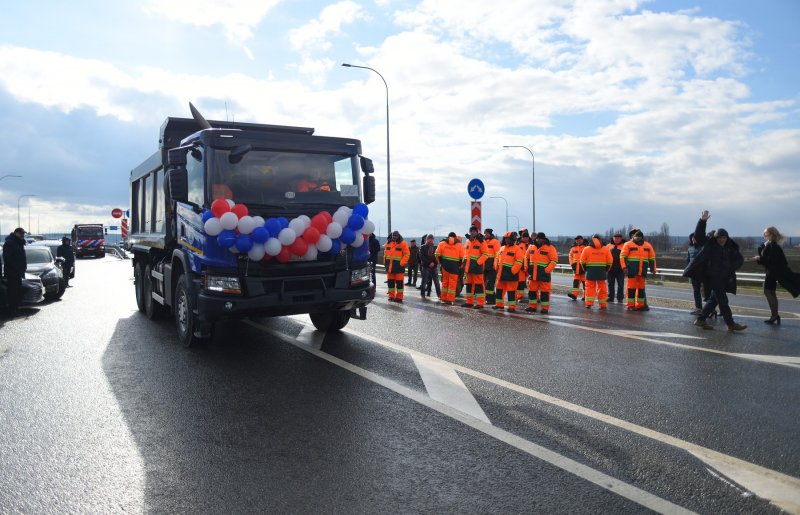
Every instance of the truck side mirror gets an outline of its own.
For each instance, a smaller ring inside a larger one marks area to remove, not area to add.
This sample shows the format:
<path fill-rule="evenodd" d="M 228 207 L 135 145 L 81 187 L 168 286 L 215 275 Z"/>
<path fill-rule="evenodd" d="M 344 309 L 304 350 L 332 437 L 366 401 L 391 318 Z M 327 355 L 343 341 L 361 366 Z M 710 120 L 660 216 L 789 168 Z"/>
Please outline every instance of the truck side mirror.
<path fill-rule="evenodd" d="M 365 175 L 363 179 L 363 200 L 365 204 L 370 204 L 375 201 L 376 189 L 375 178 L 371 175 Z"/>
<path fill-rule="evenodd" d="M 168 149 L 167 162 L 168 167 L 172 167 L 185 166 L 187 162 L 186 156 L 187 148 L 178 148 Z"/>
<path fill-rule="evenodd" d="M 169 190 L 169 195 L 172 200 L 180 202 L 188 202 L 188 175 L 185 167 L 173 167 L 168 170 L 167 175 Z"/>
<path fill-rule="evenodd" d="M 372 160 L 363 156 L 360 156 L 360 165 L 362 170 L 364 174 L 368 175 L 369 174 L 374 173 L 374 168 Z"/>

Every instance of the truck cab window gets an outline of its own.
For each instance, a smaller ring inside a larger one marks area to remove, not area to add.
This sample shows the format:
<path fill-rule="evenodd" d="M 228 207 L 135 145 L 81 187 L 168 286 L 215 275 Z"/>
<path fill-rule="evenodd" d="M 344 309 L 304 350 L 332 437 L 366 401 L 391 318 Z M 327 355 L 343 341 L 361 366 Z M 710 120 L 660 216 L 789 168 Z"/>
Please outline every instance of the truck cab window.
<path fill-rule="evenodd" d="M 187 162 L 186 166 L 188 181 L 188 201 L 199 206 L 204 205 L 204 193 L 203 152 L 199 149 L 195 149 L 187 155 Z"/>

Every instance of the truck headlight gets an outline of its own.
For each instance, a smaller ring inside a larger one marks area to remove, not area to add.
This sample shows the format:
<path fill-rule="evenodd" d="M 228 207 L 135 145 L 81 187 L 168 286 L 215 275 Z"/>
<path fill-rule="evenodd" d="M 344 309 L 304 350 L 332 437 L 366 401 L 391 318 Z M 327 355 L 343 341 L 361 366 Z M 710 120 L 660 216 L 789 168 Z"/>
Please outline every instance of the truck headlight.
<path fill-rule="evenodd" d="M 207 275 L 205 278 L 205 289 L 209 291 L 231 294 L 242 294 L 239 278 L 230 276 L 221 276 Z"/>
<path fill-rule="evenodd" d="M 369 282 L 370 276 L 369 267 L 362 267 L 364 268 L 355 269 L 351 271 L 351 285 L 355 285 L 360 284 L 365 282 Z"/>

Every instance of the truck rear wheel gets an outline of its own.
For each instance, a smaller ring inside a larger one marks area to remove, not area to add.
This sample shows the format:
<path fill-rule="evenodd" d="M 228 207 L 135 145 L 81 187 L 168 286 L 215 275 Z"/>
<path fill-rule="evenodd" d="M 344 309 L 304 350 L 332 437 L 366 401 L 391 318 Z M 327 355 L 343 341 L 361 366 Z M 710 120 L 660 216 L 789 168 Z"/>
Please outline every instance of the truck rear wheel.
<path fill-rule="evenodd" d="M 197 324 L 194 315 L 194 300 L 188 290 L 188 281 L 186 275 L 184 274 L 179 277 L 176 288 L 173 306 L 177 332 L 180 343 L 186 347 L 201 347 L 207 344 L 210 338 L 195 336 L 194 332 Z"/>
<path fill-rule="evenodd" d="M 134 282 L 136 301 L 138 310 L 143 313 L 145 312 L 144 298 L 144 294 L 142 290 L 143 284 L 143 265 L 139 263 L 134 266 Z"/>
<path fill-rule="evenodd" d="M 314 326 L 319 330 L 325 332 L 339 331 L 346 326 L 350 319 L 350 315 L 349 311 L 332 311 L 334 312 L 311 313 L 309 315 Z"/>
<path fill-rule="evenodd" d="M 148 319 L 153 320 L 161 319 L 166 312 L 165 307 L 152 298 L 153 286 L 152 269 L 150 265 L 147 265 L 144 270 L 142 284 L 142 292 L 143 296 L 144 312 Z"/>

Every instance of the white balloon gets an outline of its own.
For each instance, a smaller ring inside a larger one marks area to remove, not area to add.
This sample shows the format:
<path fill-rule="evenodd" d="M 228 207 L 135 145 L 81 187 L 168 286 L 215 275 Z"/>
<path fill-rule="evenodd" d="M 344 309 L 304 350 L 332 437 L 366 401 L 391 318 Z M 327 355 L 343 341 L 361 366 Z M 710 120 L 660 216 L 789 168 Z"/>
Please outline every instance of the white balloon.
<path fill-rule="evenodd" d="M 362 234 L 361 233 L 357 233 L 354 241 L 351 245 L 352 247 L 357 248 L 362 246 L 364 242 L 364 238 Z"/>
<path fill-rule="evenodd" d="M 311 224 L 311 218 L 306 215 L 300 215 L 300 216 L 296 218 L 300 220 L 303 222 L 303 230 L 307 229 Z"/>
<path fill-rule="evenodd" d="M 266 251 L 264 245 L 262 244 L 255 243 L 252 248 L 248 252 L 248 256 L 251 260 L 256 261 L 260 261 L 264 256 Z"/>
<path fill-rule="evenodd" d="M 267 255 L 273 256 L 277 256 L 281 252 L 282 246 L 280 241 L 274 237 L 270 237 L 264 245 L 265 251 Z"/>
<path fill-rule="evenodd" d="M 339 223 L 334 221 L 329 224 L 326 231 L 326 235 L 330 238 L 335 239 L 342 235 L 342 230 L 343 226 Z"/>
<path fill-rule="evenodd" d="M 302 258 L 303 260 L 310 261 L 317 259 L 318 251 L 317 247 L 314 245 L 309 245 L 306 253 Z"/>
<path fill-rule="evenodd" d="M 358 231 L 362 233 L 363 234 L 369 235 L 373 233 L 375 229 L 375 224 L 370 220 L 365 220 L 364 226 Z"/>
<path fill-rule="evenodd" d="M 298 217 L 293 219 L 289 223 L 288 228 L 293 230 L 295 234 L 301 234 L 305 230 L 305 226 L 303 220 Z"/>
<path fill-rule="evenodd" d="M 296 232 L 288 227 L 281 230 L 278 236 L 278 239 L 282 245 L 291 245 L 295 241 L 296 237 Z"/>
<path fill-rule="evenodd" d="M 324 234 L 322 234 L 316 244 L 317 249 L 322 252 L 326 252 L 330 250 L 332 246 L 332 242 L 331 238 Z"/>
<path fill-rule="evenodd" d="M 207 235 L 214 237 L 219 235 L 223 229 L 219 218 L 214 217 L 207 220 L 204 225 L 204 230 Z"/>
<path fill-rule="evenodd" d="M 333 221 L 337 223 L 342 227 L 347 226 L 350 215 L 346 211 L 340 210 L 333 215 Z"/>
<path fill-rule="evenodd" d="M 254 228 L 264 226 L 265 222 L 264 218 L 260 216 L 252 216 L 253 220 L 255 224 Z"/>
<path fill-rule="evenodd" d="M 252 217 L 246 215 L 239 219 L 238 224 L 238 229 L 241 234 L 251 234 L 255 227 L 255 223 Z"/>
<path fill-rule="evenodd" d="M 232 230 L 236 228 L 238 224 L 238 218 L 236 214 L 230 211 L 225 213 L 220 217 L 220 221 L 223 229 Z"/>
<path fill-rule="evenodd" d="M 226 199 L 226 201 L 228 204 L 230 208 L 234 207 L 235 203 L 232 199 Z"/>

